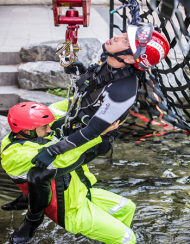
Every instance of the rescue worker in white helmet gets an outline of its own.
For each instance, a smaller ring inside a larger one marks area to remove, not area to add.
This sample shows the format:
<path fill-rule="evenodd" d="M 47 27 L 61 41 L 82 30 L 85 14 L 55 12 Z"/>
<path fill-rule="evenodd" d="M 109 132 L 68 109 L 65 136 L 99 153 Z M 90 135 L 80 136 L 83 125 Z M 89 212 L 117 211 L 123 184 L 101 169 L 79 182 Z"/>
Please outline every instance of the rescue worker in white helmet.
<path fill-rule="evenodd" d="M 165 58 L 169 50 L 169 45 L 165 37 L 158 32 L 154 30 L 151 24 L 137 26 L 129 25 L 127 32 L 114 37 L 103 45 L 104 54 L 107 55 L 107 59 L 100 65 L 90 66 L 85 73 L 77 82 L 79 92 L 83 94 L 81 105 L 79 112 L 74 116 L 77 109 L 76 103 L 69 117 L 74 118 L 71 122 L 70 127 L 65 128 L 64 133 L 67 137 L 59 142 L 48 147 L 43 147 L 41 151 L 32 159 L 32 163 L 39 167 L 48 169 L 48 177 L 46 174 L 39 182 L 35 176 L 38 171 L 32 169 L 29 173 L 29 178 L 34 180 L 30 184 L 30 207 L 32 199 L 36 199 L 32 204 L 36 210 L 36 216 L 42 213 L 49 203 L 50 190 L 48 186 L 44 187 L 44 182 L 50 182 L 52 179 L 68 173 L 69 170 L 75 170 L 76 164 L 69 163 L 69 168 L 65 168 L 60 162 L 58 170 L 53 167 L 58 158 L 67 154 L 71 150 L 77 149 L 96 138 L 113 123 L 118 120 L 122 121 L 126 116 L 129 110 L 135 102 L 137 97 L 138 83 L 137 75 L 142 71 L 150 68 Z M 105 154 L 110 148 L 110 134 L 102 140 L 104 145 L 97 150 L 91 151 L 91 157 L 85 160 L 85 164 L 99 154 Z M 121 237 L 116 240 L 112 237 L 112 241 L 105 240 L 105 243 L 134 243 L 133 233 L 131 237 L 124 242 Z M 51 127 L 59 133 L 60 129 L 64 123 L 64 117 L 57 120 Z M 21 226 L 12 237 L 21 236 L 23 226 Z M 86 70 L 83 66 L 76 64 L 81 72 Z M 54 114 L 59 113 L 56 109 L 50 107 Z M 89 83 L 85 83 L 85 79 L 89 79 Z M 39 203 L 43 197 L 43 204 Z M 70 67 L 71 73 L 74 68 Z M 43 185 L 40 189 L 38 185 Z M 69 72 L 68 68 L 65 72 Z"/>

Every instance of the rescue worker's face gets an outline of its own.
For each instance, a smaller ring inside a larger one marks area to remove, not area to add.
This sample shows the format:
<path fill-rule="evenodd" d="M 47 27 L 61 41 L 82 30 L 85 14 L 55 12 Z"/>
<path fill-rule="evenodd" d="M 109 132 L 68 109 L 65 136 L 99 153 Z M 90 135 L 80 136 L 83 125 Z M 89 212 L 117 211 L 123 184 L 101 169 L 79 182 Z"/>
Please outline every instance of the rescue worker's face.
<path fill-rule="evenodd" d="M 115 53 L 125 50 L 129 48 L 130 48 L 130 46 L 127 37 L 127 33 L 123 33 L 118 35 L 117 35 L 112 38 L 105 43 L 105 48 L 108 52 Z M 121 62 L 119 62 L 113 57 L 108 56 L 108 58 L 107 59 L 109 64 L 114 67 L 125 67 L 125 64 Z M 125 61 L 126 63 L 130 64 L 134 64 L 135 62 L 135 61 L 132 55 L 120 55 L 122 56 L 117 56 L 119 57 Z"/>
<path fill-rule="evenodd" d="M 105 46 L 106 50 L 109 52 L 115 53 L 118 52 L 122 51 L 126 49 L 130 48 L 130 47 L 127 37 L 127 33 L 122 33 L 118 35 L 117 35 L 110 39 L 111 40 L 106 41 Z"/>
<path fill-rule="evenodd" d="M 40 137 L 47 137 L 49 133 L 51 133 L 52 130 L 51 129 L 49 125 L 43 125 L 45 126 L 40 126 L 36 128 L 36 132 L 39 138 Z"/>

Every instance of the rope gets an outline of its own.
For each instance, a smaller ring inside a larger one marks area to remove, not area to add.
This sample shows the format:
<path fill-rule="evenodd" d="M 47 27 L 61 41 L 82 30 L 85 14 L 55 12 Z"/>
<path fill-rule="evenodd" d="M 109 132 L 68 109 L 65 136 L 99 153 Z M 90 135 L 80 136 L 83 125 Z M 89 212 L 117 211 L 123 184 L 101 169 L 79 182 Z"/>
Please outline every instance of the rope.
<path fill-rule="evenodd" d="M 66 67 L 67 67 L 73 62 L 78 60 L 78 51 L 82 49 L 77 42 L 77 44 L 72 44 L 72 42 L 70 41 L 67 42 L 60 42 L 57 47 L 56 57 L 57 56 L 59 56 L 60 60 L 60 65 L 65 68 Z"/>
<path fill-rule="evenodd" d="M 139 22 L 141 21 L 140 14 L 140 9 L 139 4 L 135 1 L 137 0 L 129 0 L 129 4 L 122 5 L 117 8 L 115 9 L 117 10 L 112 10 L 110 13 L 112 14 L 123 8 L 129 7 L 128 8 L 130 9 L 130 13 L 132 18 L 131 24 L 135 25 Z"/>
<path fill-rule="evenodd" d="M 128 2 L 132 3 L 132 6 L 129 7 L 131 16 L 132 18 L 131 24 L 135 25 L 139 22 L 141 22 L 140 13 L 140 7 L 138 3 L 137 4 L 136 0 L 131 0 Z"/>

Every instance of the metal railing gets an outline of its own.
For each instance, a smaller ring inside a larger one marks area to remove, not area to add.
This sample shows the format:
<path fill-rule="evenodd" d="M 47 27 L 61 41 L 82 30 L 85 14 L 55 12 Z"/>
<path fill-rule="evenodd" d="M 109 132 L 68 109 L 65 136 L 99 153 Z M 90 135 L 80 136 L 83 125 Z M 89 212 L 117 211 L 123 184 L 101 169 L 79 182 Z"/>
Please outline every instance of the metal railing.
<path fill-rule="evenodd" d="M 110 13 L 110 32 L 109 34 L 110 40 L 113 36 L 114 28 L 118 28 L 122 33 L 125 32 L 126 32 L 126 22 L 127 18 L 126 14 L 126 10 L 127 9 L 123 8 L 123 12 L 121 16 L 119 13 L 119 16 L 123 19 L 122 28 L 123 26 L 122 31 L 118 25 L 114 24 L 114 14 L 112 14 Z M 110 0 L 110 12 L 113 10 L 114 10 L 114 0 Z M 127 3 L 126 0 L 122 0 L 124 1 L 121 1 L 123 5 Z"/>

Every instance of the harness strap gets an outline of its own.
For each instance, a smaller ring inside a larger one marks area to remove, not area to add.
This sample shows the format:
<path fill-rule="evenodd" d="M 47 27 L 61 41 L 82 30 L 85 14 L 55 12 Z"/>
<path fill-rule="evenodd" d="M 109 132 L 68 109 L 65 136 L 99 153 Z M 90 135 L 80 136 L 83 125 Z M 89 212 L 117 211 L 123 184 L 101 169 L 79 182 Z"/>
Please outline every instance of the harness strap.
<path fill-rule="evenodd" d="M 86 176 L 82 167 L 81 165 L 80 167 L 75 170 L 82 183 L 87 187 L 88 191 L 86 196 L 91 202 L 91 197 L 90 188 L 92 188 L 91 182 L 90 181 Z"/>
<path fill-rule="evenodd" d="M 18 143 L 20 143 L 22 146 L 26 140 L 20 139 L 15 139 L 14 141 L 10 143 L 6 146 L 5 147 L 2 152 L 4 151 L 12 145 Z"/>
<path fill-rule="evenodd" d="M 16 139 L 14 138 L 14 134 L 12 131 L 9 136 L 9 139 L 13 141 L 6 146 L 5 147 L 2 152 L 9 148 L 11 145 L 18 143 L 22 145 L 27 141 L 32 141 L 30 142 L 41 144 L 43 145 L 49 142 L 51 140 L 40 137 L 35 138 L 31 139 L 20 139 L 22 138 L 18 139 Z"/>
<path fill-rule="evenodd" d="M 104 75 L 96 77 L 97 78 L 93 80 L 95 87 L 95 88 L 107 85 L 108 83 L 112 83 L 122 78 L 128 77 L 132 75 L 134 71 L 135 70 L 131 67 L 129 68 L 123 67 L 125 68 L 119 68 L 121 69 L 111 71 L 108 73 Z"/>
<path fill-rule="evenodd" d="M 57 218 L 59 225 L 63 227 L 64 229 L 65 227 L 65 209 L 64 192 L 64 184 L 63 177 L 59 177 L 55 179 L 56 190 L 57 200 Z"/>
<path fill-rule="evenodd" d="M 113 162 L 113 137 L 111 137 L 113 136 L 109 137 L 110 151 L 111 149 L 110 160 L 110 166 L 113 167 L 114 167 Z"/>
<path fill-rule="evenodd" d="M 79 93 L 80 92 L 85 92 L 89 86 L 91 84 L 89 84 L 85 81 L 90 79 L 91 78 L 92 78 L 98 74 L 107 62 L 107 61 L 102 62 L 104 63 L 100 62 L 98 64 L 90 65 L 87 71 L 80 79 L 76 81 L 76 85 L 77 85 Z"/>
<path fill-rule="evenodd" d="M 89 80 L 91 76 L 92 76 L 95 71 L 95 69 L 100 65 L 97 64 L 89 66 L 88 70 L 87 71 L 81 78 L 76 81 L 76 85 L 77 85 L 79 93 L 80 92 L 84 92 L 89 85 L 86 81 L 87 80 Z"/>

